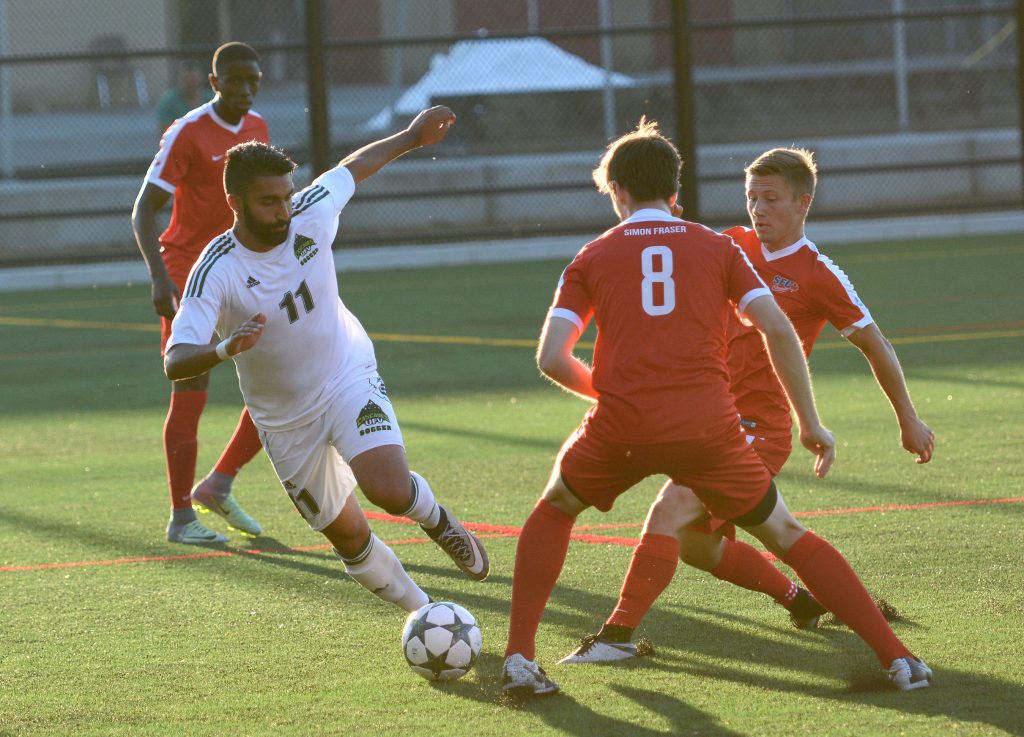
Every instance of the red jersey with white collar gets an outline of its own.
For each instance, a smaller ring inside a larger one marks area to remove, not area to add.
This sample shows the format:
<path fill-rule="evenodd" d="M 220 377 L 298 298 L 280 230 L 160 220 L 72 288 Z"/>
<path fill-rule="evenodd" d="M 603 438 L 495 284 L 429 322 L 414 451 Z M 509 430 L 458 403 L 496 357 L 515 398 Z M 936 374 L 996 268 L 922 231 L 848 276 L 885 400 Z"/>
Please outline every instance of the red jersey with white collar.
<path fill-rule="evenodd" d="M 734 304 L 741 313 L 754 298 L 770 294 L 739 247 L 729 238 L 696 223 L 683 221 L 657 209 L 643 209 L 585 246 L 564 271 L 549 315 L 570 320 L 582 331 L 593 315 L 599 330 L 593 357 L 593 385 L 600 398 L 585 420 L 587 431 L 611 441 L 650 444 L 709 437 L 738 429 L 738 415 L 731 396 L 725 358 L 727 323 Z"/>
<path fill-rule="evenodd" d="M 826 322 L 831 323 L 844 337 L 861 328 L 873 323 L 872 316 L 857 294 L 847 275 L 805 237 L 780 251 L 770 252 L 763 247 L 754 230 L 738 226 L 724 231 L 742 248 L 762 279 L 771 290 L 778 304 L 792 322 L 802 344 L 805 355 L 809 355 L 815 342 Z"/>
<path fill-rule="evenodd" d="M 163 135 L 159 149 L 146 174 L 147 181 L 174 195 L 173 208 L 169 226 L 160 237 L 161 251 L 174 250 L 197 257 L 209 242 L 233 225 L 233 215 L 225 197 L 223 179 L 226 151 L 234 145 L 249 141 L 269 142 L 267 123 L 259 114 L 251 111 L 233 126 L 217 116 L 212 101 L 197 108 L 174 122 Z"/>
<path fill-rule="evenodd" d="M 792 425 L 789 403 L 784 390 L 773 368 L 761 334 L 756 328 L 744 324 L 735 316 L 730 317 L 728 333 L 727 364 L 731 381 L 730 388 L 734 397 L 736 408 L 751 434 L 760 435 L 767 433 L 771 435 L 781 434 L 788 435 Z"/>

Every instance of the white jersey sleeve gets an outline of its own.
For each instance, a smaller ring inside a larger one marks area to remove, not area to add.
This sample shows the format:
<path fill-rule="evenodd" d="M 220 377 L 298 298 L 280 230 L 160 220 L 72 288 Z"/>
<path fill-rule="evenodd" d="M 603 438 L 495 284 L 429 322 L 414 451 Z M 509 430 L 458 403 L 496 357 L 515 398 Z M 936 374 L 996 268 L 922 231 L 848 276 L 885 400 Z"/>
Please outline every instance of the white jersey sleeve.
<path fill-rule="evenodd" d="M 293 218 L 304 216 L 303 220 L 309 220 L 327 223 L 331 241 L 337 229 L 337 218 L 355 192 L 355 181 L 346 167 L 338 166 L 324 173 L 315 179 L 310 186 L 293 196 Z"/>
<path fill-rule="evenodd" d="M 189 274 L 179 308 L 172 323 L 172 333 L 166 349 L 178 344 L 205 345 L 210 342 L 215 332 L 220 334 L 231 331 L 221 324 L 227 295 L 222 270 L 215 270 L 215 265 L 237 246 L 230 236 L 225 235 L 213 241 L 202 253 Z"/>

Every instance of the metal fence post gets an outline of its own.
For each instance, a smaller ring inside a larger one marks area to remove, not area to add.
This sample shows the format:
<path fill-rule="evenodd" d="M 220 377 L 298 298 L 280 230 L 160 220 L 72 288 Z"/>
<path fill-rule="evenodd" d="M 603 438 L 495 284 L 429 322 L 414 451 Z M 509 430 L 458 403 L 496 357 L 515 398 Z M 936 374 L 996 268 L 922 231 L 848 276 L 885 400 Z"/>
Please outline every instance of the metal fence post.
<path fill-rule="evenodd" d="M 1017 81 L 1018 85 L 1017 94 L 1019 106 L 1018 116 L 1019 146 L 1018 154 L 1021 168 L 1021 186 L 1022 204 L 1024 204 L 1024 0 L 1017 0 L 1016 7 L 1017 64 Z"/>
<path fill-rule="evenodd" d="M 11 81 L 13 76 L 9 65 L 0 63 L 0 179 L 9 179 L 14 177 L 13 146 L 15 133 L 13 123 Z M 9 53 L 8 40 L 8 29 L 7 6 L 6 0 L 0 0 L 0 57 Z"/>
<path fill-rule="evenodd" d="M 310 155 L 315 177 L 331 168 L 334 164 L 330 159 L 329 101 L 325 78 L 324 17 L 323 0 L 306 0 L 306 24 L 307 46 L 306 51 L 307 73 L 307 92 L 310 117 Z"/>
<path fill-rule="evenodd" d="M 691 49 L 690 0 L 672 0 L 673 63 L 676 119 L 677 124 L 676 143 L 685 162 L 680 177 L 680 202 L 687 220 L 699 220 L 700 215 L 699 204 L 696 117 Z"/>

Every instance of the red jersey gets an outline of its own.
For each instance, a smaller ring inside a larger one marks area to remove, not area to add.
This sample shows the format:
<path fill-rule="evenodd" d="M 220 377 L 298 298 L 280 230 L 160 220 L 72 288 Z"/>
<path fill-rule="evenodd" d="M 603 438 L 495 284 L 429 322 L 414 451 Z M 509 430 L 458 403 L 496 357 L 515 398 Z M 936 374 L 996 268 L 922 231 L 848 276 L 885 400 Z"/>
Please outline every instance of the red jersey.
<path fill-rule="evenodd" d="M 731 316 L 728 328 L 727 364 L 731 382 L 730 386 L 737 410 L 744 421 L 756 423 L 752 426 L 748 424 L 746 429 L 759 436 L 762 432 L 788 434 L 792 425 L 789 403 L 784 390 L 773 368 L 761 334 L 756 328 L 742 324 L 737 317 Z"/>
<path fill-rule="evenodd" d="M 584 247 L 564 272 L 549 315 L 569 319 L 582 330 L 593 315 L 599 330 L 593 357 L 593 385 L 600 398 L 586 418 L 587 431 L 611 441 L 651 444 L 715 436 L 739 424 L 731 393 L 725 358 L 727 320 L 733 304 L 741 313 L 753 298 L 771 294 L 733 240 L 696 223 L 683 221 L 659 210 L 647 209 L 638 212 Z"/>
<path fill-rule="evenodd" d="M 826 322 L 831 323 L 845 338 L 855 330 L 874 323 L 870 313 L 857 294 L 846 274 L 816 248 L 815 244 L 804 238 L 789 246 L 778 251 L 770 252 L 764 249 L 754 230 L 738 226 L 724 231 L 740 245 L 764 282 L 768 285 L 780 307 L 792 322 L 802 344 L 805 355 L 809 356 L 815 342 Z"/>
<path fill-rule="evenodd" d="M 230 125 L 218 116 L 212 101 L 197 108 L 173 123 L 163 135 L 159 149 L 146 174 L 146 181 L 174 195 L 173 209 L 169 226 L 160 237 L 161 251 L 176 250 L 195 259 L 208 243 L 233 225 L 233 215 L 224 195 L 223 178 L 226 151 L 234 145 L 253 140 L 269 143 L 267 123 L 258 113 L 251 111 L 236 125 Z"/>

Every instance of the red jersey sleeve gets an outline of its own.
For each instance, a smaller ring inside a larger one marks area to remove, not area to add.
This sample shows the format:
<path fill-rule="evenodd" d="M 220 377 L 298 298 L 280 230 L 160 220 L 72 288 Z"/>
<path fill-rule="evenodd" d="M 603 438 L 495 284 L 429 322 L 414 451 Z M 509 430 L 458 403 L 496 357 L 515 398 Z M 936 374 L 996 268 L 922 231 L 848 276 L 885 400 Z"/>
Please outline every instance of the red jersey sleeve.
<path fill-rule="evenodd" d="M 846 274 L 827 257 L 819 254 L 815 272 L 813 293 L 821 314 L 845 337 L 853 332 L 874 322 L 868 309 L 861 300 Z"/>
<path fill-rule="evenodd" d="M 561 275 L 549 313 L 549 317 L 559 317 L 573 322 L 582 333 L 594 314 L 593 301 L 586 283 L 586 251 L 584 250 L 571 262 Z"/>
<path fill-rule="evenodd" d="M 747 306 L 752 300 L 765 295 L 771 296 L 771 292 L 757 274 L 743 250 L 730 238 L 728 242 L 728 294 L 730 299 L 736 306 L 737 311 L 742 315 L 745 311 Z"/>
<path fill-rule="evenodd" d="M 742 226 L 733 226 L 723 231 L 723 234 L 730 237 L 748 254 L 753 252 L 753 249 L 760 248 L 760 241 L 756 233 L 753 229 Z"/>
<path fill-rule="evenodd" d="M 168 128 L 161 140 L 159 149 L 147 173 L 146 180 L 172 194 L 187 176 L 195 151 L 190 126 L 178 120 Z"/>

